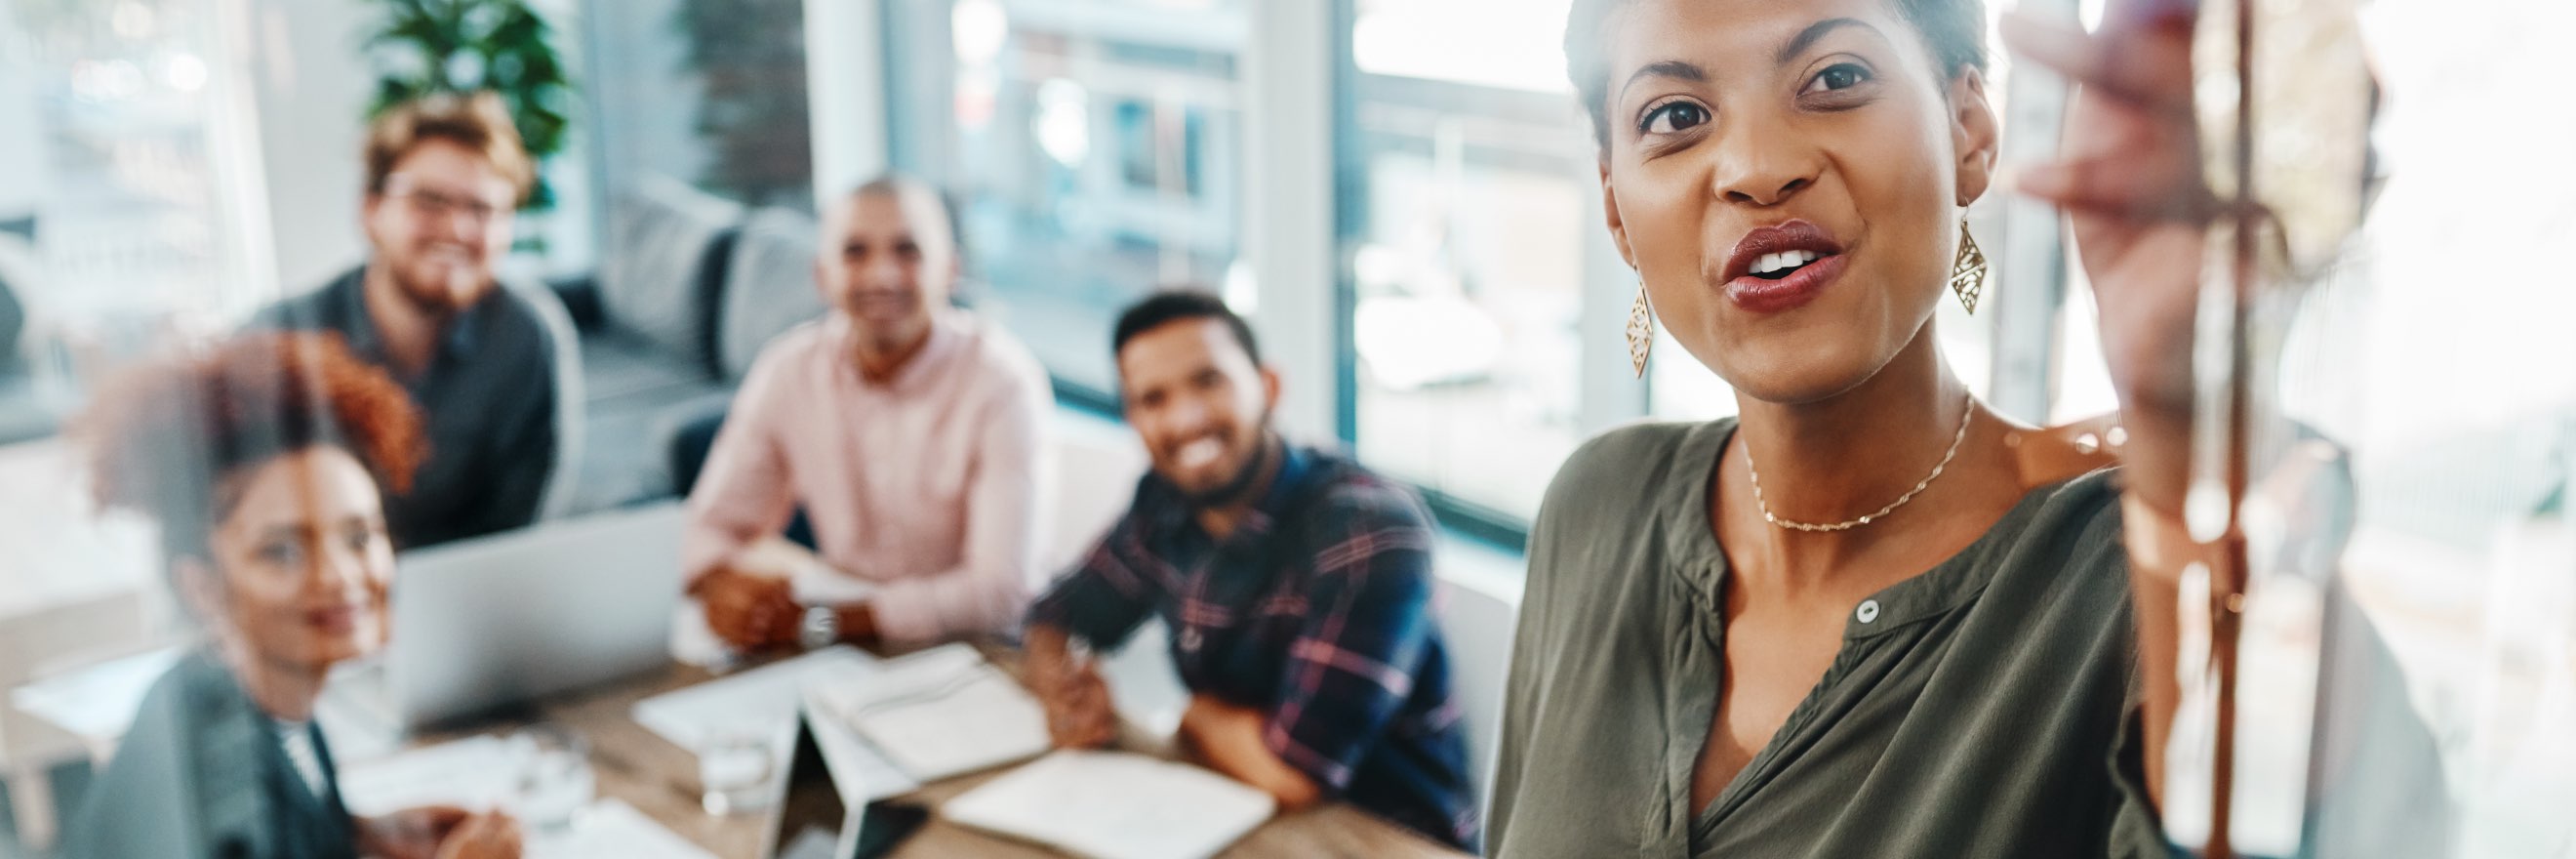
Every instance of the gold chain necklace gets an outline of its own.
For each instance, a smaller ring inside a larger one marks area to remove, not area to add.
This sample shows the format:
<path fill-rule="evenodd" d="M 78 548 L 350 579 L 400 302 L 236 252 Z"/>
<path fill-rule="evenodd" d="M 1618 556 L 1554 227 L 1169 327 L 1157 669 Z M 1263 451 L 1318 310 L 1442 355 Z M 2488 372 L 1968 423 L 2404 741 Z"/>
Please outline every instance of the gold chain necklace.
<path fill-rule="evenodd" d="M 1943 457 L 1921 481 L 1897 499 L 1873 513 L 1842 522 L 1826 524 L 1796 522 L 1775 517 L 1767 504 L 1748 444 L 1746 448 L 1747 467 L 1758 508 L 1766 522 L 1779 528 L 1808 532 L 1839 532 L 1870 524 L 1885 517 L 1895 510 L 1905 505 L 1941 476 L 1958 451 L 1974 413 L 1972 395 L 1965 405 L 1962 421 Z"/>

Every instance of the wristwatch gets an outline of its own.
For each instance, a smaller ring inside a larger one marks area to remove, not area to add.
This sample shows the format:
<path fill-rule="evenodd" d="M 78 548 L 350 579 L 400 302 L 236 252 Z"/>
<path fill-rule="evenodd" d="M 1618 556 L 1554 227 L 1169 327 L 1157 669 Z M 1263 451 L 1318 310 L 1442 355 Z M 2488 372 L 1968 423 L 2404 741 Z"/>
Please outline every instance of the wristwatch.
<path fill-rule="evenodd" d="M 831 646 L 840 642 L 840 624 L 837 610 L 830 606 L 813 606 L 805 609 L 798 631 L 798 642 L 803 649 L 810 651 Z"/>

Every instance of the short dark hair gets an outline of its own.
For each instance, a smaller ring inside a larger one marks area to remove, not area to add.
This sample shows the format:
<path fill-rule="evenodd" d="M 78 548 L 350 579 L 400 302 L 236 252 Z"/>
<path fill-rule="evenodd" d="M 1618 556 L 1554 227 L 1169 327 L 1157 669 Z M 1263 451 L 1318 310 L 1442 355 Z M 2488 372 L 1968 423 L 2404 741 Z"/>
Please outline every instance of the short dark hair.
<path fill-rule="evenodd" d="M 1114 329 L 1112 354 L 1114 359 L 1133 338 L 1172 322 L 1195 319 L 1217 319 L 1224 322 L 1257 367 L 1262 361 L 1256 338 L 1247 322 L 1214 294 L 1193 286 L 1161 290 L 1132 305 L 1122 313 Z"/>
<path fill-rule="evenodd" d="M 1953 78 L 1971 67 L 1982 72 L 1988 65 L 1985 0 L 1884 0 L 1915 28 L 1931 50 L 1940 73 Z M 1602 43 L 1608 18 L 1633 0 L 1574 0 L 1569 11 L 1563 45 L 1568 74 L 1590 119 L 1597 144 L 1606 152 L 1608 145 L 1608 59 Z"/>

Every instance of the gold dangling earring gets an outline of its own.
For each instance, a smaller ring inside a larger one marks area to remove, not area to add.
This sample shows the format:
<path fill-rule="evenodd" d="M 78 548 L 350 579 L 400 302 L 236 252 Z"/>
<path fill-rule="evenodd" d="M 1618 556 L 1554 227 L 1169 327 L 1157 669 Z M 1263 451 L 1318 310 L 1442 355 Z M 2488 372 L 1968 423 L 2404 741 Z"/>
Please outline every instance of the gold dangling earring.
<path fill-rule="evenodd" d="M 1949 283 L 1969 313 L 1973 314 L 1978 303 L 1989 267 L 1988 260 L 1969 231 L 1965 216 L 1960 221 L 1960 240 Z"/>
<path fill-rule="evenodd" d="M 1625 333 L 1633 368 L 1637 377 L 1642 379 L 1654 341 L 1654 331 L 1652 310 L 1640 275 L 1637 294 L 1626 325 Z"/>

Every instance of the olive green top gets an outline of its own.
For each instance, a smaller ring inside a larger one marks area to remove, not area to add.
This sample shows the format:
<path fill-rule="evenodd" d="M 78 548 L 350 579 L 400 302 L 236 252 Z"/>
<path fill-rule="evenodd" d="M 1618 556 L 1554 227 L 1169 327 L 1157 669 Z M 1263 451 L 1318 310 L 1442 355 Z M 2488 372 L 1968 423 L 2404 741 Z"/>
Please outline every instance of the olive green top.
<path fill-rule="evenodd" d="M 1725 558 L 1709 525 L 1709 480 L 1734 421 L 1692 425 L 1640 425 L 1611 432 L 1583 446 L 1556 476 L 1531 535 L 1529 577 L 1512 661 L 1489 831 L 1492 856 L 1818 857 L 2169 857 L 2139 772 L 2129 576 L 2112 473 L 2104 470 L 2035 490 L 1961 553 L 1852 607 L 1841 648 L 1823 677 L 1766 746 L 1705 810 L 1690 808 L 1694 768 L 1709 734 L 1723 676 Z"/>

